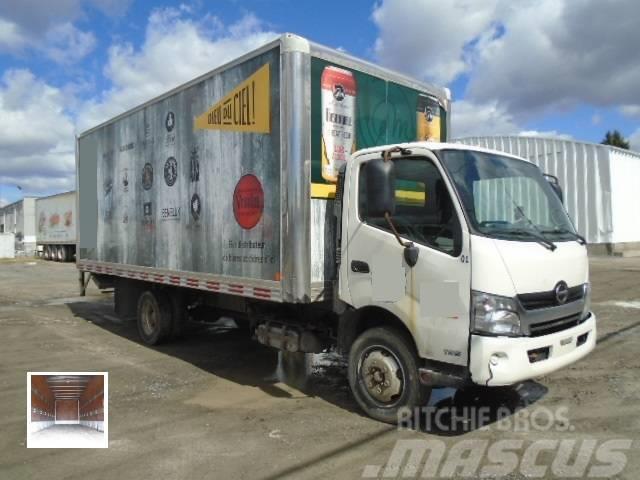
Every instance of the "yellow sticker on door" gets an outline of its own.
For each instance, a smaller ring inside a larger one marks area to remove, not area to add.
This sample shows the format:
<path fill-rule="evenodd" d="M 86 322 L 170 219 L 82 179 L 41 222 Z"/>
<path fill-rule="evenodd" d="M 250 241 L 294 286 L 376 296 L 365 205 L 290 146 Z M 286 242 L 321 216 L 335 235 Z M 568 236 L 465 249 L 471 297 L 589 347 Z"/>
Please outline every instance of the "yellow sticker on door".
<path fill-rule="evenodd" d="M 201 129 L 225 130 L 261 133 L 270 133 L 270 64 L 265 64 L 207 111 L 195 118 L 194 129 Z"/>

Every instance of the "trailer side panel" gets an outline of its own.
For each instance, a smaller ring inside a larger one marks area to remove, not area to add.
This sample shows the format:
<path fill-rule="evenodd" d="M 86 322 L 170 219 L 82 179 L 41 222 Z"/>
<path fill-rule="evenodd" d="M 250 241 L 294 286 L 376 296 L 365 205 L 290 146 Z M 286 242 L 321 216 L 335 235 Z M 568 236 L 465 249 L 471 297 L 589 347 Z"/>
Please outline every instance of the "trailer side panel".
<path fill-rule="evenodd" d="M 36 199 L 36 216 L 37 222 L 36 243 L 39 245 L 50 244 L 75 244 L 76 240 L 76 206 L 75 191 L 65 193 Z"/>
<path fill-rule="evenodd" d="M 280 48 L 274 48 L 232 66 L 88 133 L 78 140 L 79 207 L 81 216 L 79 264 L 106 264 L 143 267 L 158 271 L 202 274 L 253 281 L 279 281 L 281 268 L 280 249 Z"/>

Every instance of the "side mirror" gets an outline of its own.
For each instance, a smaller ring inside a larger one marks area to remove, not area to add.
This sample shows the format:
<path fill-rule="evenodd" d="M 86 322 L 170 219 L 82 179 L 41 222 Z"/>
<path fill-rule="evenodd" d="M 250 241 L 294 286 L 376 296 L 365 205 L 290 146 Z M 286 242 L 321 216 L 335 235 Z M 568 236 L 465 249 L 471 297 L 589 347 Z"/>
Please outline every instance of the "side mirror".
<path fill-rule="evenodd" d="M 367 212 L 369 216 L 376 217 L 382 217 L 387 213 L 392 216 L 395 212 L 395 172 L 393 162 L 380 159 L 375 159 L 366 163 L 366 180 Z"/>
<path fill-rule="evenodd" d="M 549 174 L 542 174 L 549 183 L 551 187 L 559 198 L 561 202 L 562 204 L 563 202 L 563 191 L 559 183 L 559 181 L 557 177 Z"/>
<path fill-rule="evenodd" d="M 406 262 L 411 268 L 415 266 L 418 260 L 419 253 L 419 249 L 412 243 L 405 245 L 404 252 L 404 258 Z"/>

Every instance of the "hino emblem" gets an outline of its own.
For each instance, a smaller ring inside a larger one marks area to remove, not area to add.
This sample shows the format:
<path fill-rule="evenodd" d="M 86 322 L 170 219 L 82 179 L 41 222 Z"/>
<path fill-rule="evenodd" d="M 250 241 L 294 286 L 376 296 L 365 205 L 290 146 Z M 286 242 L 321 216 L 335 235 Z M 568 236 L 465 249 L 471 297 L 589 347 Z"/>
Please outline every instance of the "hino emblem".
<path fill-rule="evenodd" d="M 567 300 L 569 295 L 569 291 L 568 286 L 565 281 L 561 281 L 554 287 L 555 296 L 557 301 L 559 305 L 565 304 Z"/>

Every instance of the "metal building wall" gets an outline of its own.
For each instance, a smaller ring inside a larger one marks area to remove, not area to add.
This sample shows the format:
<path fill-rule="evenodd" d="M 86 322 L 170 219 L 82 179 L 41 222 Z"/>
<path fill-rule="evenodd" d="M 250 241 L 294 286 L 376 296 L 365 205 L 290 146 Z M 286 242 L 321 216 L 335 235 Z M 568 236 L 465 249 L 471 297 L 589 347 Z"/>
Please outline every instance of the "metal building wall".
<path fill-rule="evenodd" d="M 491 136 L 487 137 L 468 137 L 454 140 L 454 142 L 478 146 L 505 152 L 525 158 L 534 163 L 545 173 L 556 175 L 564 192 L 564 202 L 568 212 L 578 231 L 591 243 L 611 243 L 615 241 L 613 233 L 610 156 L 611 148 L 604 146 L 555 138 L 518 136 Z"/>
<path fill-rule="evenodd" d="M 614 230 L 612 242 L 623 248 L 618 250 L 634 250 L 637 254 L 640 250 L 640 202 L 638 198 L 640 191 L 640 154 L 615 148 L 610 150 L 610 156 L 612 203 L 612 213 Z"/>
<path fill-rule="evenodd" d="M 15 250 L 21 254 L 29 255 L 33 254 L 35 247 L 35 197 L 25 197 L 23 199 L 0 208 L 0 225 L 4 225 L 4 233 L 15 233 Z"/>

